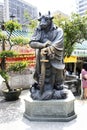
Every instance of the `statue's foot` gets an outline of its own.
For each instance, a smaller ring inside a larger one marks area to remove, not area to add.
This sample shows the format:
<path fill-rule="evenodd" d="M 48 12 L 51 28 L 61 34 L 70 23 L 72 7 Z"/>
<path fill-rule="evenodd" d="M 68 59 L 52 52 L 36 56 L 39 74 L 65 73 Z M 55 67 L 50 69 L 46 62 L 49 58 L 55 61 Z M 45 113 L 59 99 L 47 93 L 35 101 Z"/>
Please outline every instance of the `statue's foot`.
<path fill-rule="evenodd" d="M 53 91 L 49 91 L 51 90 L 45 92 L 44 91 L 42 95 L 40 94 L 40 90 L 37 90 L 32 93 L 31 94 L 32 99 L 35 100 L 48 100 L 52 99 L 53 93 Z"/>
<path fill-rule="evenodd" d="M 41 96 L 41 100 L 48 100 L 52 99 L 53 95 L 53 91 L 52 90 L 48 90 L 44 92 Z"/>
<path fill-rule="evenodd" d="M 56 85 L 55 88 L 57 90 L 63 90 L 63 84 L 59 85 Z"/>
<path fill-rule="evenodd" d="M 67 97 L 67 92 L 64 90 L 54 90 L 53 99 L 66 99 Z"/>
<path fill-rule="evenodd" d="M 40 100 L 41 98 L 40 91 L 38 90 L 33 91 L 35 92 L 31 92 L 31 98 L 34 100 Z"/>
<path fill-rule="evenodd" d="M 66 99 L 67 97 L 67 93 L 65 92 L 61 92 L 61 97 L 62 99 Z"/>
<path fill-rule="evenodd" d="M 60 84 L 55 85 L 54 88 L 54 89 L 59 90 L 63 90 L 64 88 L 68 89 L 68 86 L 62 83 L 63 84 L 58 85 Z"/>

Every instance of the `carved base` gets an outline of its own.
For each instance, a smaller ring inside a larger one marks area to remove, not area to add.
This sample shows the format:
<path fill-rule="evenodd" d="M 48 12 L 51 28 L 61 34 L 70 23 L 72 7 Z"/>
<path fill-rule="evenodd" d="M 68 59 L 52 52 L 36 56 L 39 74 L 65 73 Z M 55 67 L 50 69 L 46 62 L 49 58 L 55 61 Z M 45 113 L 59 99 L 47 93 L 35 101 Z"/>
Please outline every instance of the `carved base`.
<path fill-rule="evenodd" d="M 69 90 L 67 90 L 67 92 L 68 94 L 66 99 L 50 100 L 41 101 L 37 100 L 32 100 L 30 96 L 29 99 L 25 99 L 25 109 L 24 116 L 30 120 L 33 121 L 58 121 L 65 122 L 70 121 L 76 118 L 77 117 L 74 111 L 74 101 L 75 99 L 71 91 Z"/>

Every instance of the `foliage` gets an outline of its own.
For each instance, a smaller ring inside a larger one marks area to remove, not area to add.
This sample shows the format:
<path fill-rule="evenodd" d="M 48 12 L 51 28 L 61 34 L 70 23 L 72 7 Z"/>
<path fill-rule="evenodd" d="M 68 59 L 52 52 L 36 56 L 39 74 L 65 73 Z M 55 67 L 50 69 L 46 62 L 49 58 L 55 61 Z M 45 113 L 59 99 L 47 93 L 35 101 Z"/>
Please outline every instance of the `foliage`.
<path fill-rule="evenodd" d="M 5 25 L 3 25 L 5 28 L 5 32 L 6 31 L 10 32 L 7 34 L 9 34 L 8 36 L 3 33 L 4 31 L 0 31 L 0 38 L 1 42 L 0 43 L 1 43 L 2 51 L 0 53 L 1 62 L 0 65 L 0 73 L 1 75 L 4 79 L 8 90 L 10 91 L 12 90 L 9 84 L 8 79 L 9 77 L 8 72 L 9 70 L 14 71 L 22 71 L 27 65 L 27 63 L 22 62 L 12 65 L 11 68 L 8 69 L 6 66 L 6 58 L 9 57 L 13 57 L 17 55 L 17 53 L 13 51 L 11 51 L 11 48 L 12 46 L 17 44 L 17 45 L 19 44 L 24 45 L 22 44 L 28 43 L 28 39 L 26 39 L 22 37 L 17 38 L 17 37 L 13 39 L 11 38 L 12 32 L 18 29 L 20 29 L 21 25 L 16 21 L 11 20 L 9 21 L 3 24 Z M 6 43 L 9 43 L 10 47 L 10 49 L 8 50 L 6 50 Z"/>
<path fill-rule="evenodd" d="M 37 20 L 35 19 L 31 19 L 29 25 L 29 29 L 30 27 L 33 31 L 36 27 L 37 25 Z"/>
<path fill-rule="evenodd" d="M 0 41 L 7 39 L 6 33 L 5 35 L 0 29 Z"/>
<path fill-rule="evenodd" d="M 12 37 L 11 40 L 14 44 L 15 45 L 24 45 L 29 43 L 29 38 L 26 38 L 19 36 L 15 37 Z"/>
<path fill-rule="evenodd" d="M 61 27 L 61 26 L 63 22 L 64 21 L 68 19 L 68 16 L 65 16 L 59 13 L 60 14 L 55 14 L 54 17 L 53 21 L 56 26 Z"/>
<path fill-rule="evenodd" d="M 78 41 L 78 43 L 82 43 L 83 40 L 87 39 L 87 17 L 86 15 L 84 16 L 83 17 L 77 14 L 72 14 L 70 18 L 69 16 L 67 19 L 60 20 L 62 19 L 59 20 L 62 21 L 58 23 L 61 23 L 60 26 L 63 28 L 64 32 L 64 50 L 65 48 L 64 52 L 65 57 L 66 56 L 70 56 L 73 50 L 74 50 L 74 46 Z M 55 18 L 54 22 L 56 20 Z M 57 24 L 58 27 L 59 24 Z M 57 23 L 56 21 L 55 23 Z"/>
<path fill-rule="evenodd" d="M 24 68 L 28 66 L 28 63 L 25 61 L 21 61 L 23 62 L 18 62 L 13 64 L 9 67 L 9 71 L 15 71 L 13 72 L 17 71 L 15 72 L 19 71 L 22 72 L 20 71 L 24 70 Z"/>
<path fill-rule="evenodd" d="M 7 57 L 12 57 L 18 55 L 17 52 L 14 52 L 10 50 L 11 51 L 4 50 L 6 51 L 1 51 L 0 54 L 0 58 Z"/>
<path fill-rule="evenodd" d="M 27 21 L 29 21 L 28 27 L 33 31 L 36 27 L 37 25 L 37 19 L 32 19 L 31 15 L 29 13 L 28 15 L 27 9 L 24 13 L 24 17 L 25 17 Z"/>
<path fill-rule="evenodd" d="M 5 23 L 5 29 L 10 32 L 13 32 L 15 30 L 21 29 L 21 25 L 16 21 L 12 20 L 9 20 L 9 21 Z"/>
<path fill-rule="evenodd" d="M 8 75 L 7 71 L 3 70 L 5 71 L 1 70 L 0 69 L 0 74 L 3 78 L 4 79 L 7 81 L 9 79 L 9 75 Z"/>
<path fill-rule="evenodd" d="M 28 11 L 26 10 L 24 10 L 24 16 L 26 20 L 29 20 L 31 17 Z"/>

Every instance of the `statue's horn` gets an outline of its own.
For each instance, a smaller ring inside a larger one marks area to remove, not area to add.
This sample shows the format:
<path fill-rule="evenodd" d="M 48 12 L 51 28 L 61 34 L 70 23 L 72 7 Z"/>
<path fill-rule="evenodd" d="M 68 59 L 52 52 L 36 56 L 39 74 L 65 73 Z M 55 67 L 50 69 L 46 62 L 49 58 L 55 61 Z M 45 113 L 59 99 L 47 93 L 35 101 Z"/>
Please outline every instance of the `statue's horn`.
<path fill-rule="evenodd" d="M 48 13 L 49 16 L 51 14 L 49 10 Z"/>
<path fill-rule="evenodd" d="M 39 11 L 39 16 L 41 16 L 41 13 Z"/>

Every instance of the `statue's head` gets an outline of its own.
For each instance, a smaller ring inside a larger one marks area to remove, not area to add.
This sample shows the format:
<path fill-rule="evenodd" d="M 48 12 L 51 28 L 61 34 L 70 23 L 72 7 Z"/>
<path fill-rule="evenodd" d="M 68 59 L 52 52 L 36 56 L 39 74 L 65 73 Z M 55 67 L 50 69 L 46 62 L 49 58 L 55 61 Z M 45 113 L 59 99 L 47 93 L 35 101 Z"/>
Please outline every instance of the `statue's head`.
<path fill-rule="evenodd" d="M 39 17 L 38 22 L 39 20 L 40 24 L 41 29 L 45 29 L 49 27 L 50 25 L 51 27 L 53 17 L 51 16 L 50 11 L 49 11 L 47 15 L 41 15 L 40 11 L 39 13 Z"/>

